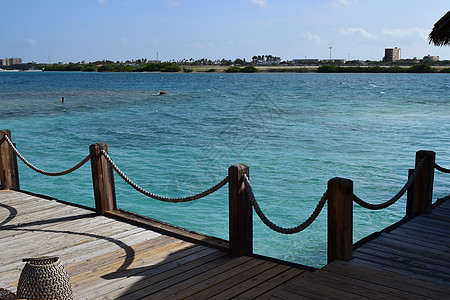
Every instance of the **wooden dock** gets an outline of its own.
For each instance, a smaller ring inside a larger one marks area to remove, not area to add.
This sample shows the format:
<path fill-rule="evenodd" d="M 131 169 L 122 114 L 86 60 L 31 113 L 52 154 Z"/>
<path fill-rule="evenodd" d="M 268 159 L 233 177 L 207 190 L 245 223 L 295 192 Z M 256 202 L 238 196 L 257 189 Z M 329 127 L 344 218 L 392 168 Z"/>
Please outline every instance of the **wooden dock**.
<path fill-rule="evenodd" d="M 419 216 L 389 232 L 383 232 L 376 238 L 364 244 L 354 251 L 354 258 L 348 262 L 336 260 L 319 270 L 312 272 L 290 265 L 248 256 L 235 257 L 227 252 L 182 239 L 168 236 L 130 223 L 99 215 L 90 210 L 16 191 L 0 190 L 0 288 L 15 291 L 23 264 L 22 258 L 55 255 L 60 257 L 70 276 L 75 299 L 256 299 L 450 299 L 450 201 L 445 202 L 428 215 Z"/>

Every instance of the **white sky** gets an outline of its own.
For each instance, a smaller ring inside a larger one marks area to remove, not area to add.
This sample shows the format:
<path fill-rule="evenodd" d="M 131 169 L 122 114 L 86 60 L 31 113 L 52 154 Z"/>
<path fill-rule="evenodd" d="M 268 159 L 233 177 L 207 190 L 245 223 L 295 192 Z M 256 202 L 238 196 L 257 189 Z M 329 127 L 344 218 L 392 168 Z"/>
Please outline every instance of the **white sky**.
<path fill-rule="evenodd" d="M 407 0 L 261 0 L 61 0 L 0 0 L 2 35 L 0 39 L 0 57 L 20 57 L 26 62 L 72 62 L 108 59 L 121 61 L 141 58 L 156 59 L 157 52 L 160 60 L 199 59 L 229 59 L 244 58 L 250 61 L 252 56 L 270 54 L 288 60 L 296 58 L 329 58 L 331 49 L 332 58 L 381 60 L 387 47 L 401 47 L 403 58 L 422 57 L 426 55 L 439 55 L 441 59 L 450 59 L 450 47 L 437 47 L 428 44 L 427 37 L 435 22 L 450 9 L 449 0 L 431 0 L 427 1 Z"/>

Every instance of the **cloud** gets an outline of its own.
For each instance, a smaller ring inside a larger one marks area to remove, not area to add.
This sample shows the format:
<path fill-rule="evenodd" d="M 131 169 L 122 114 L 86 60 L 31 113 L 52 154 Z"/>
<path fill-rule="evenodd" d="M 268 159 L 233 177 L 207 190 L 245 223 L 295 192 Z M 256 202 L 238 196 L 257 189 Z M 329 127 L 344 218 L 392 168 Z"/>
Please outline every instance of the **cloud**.
<path fill-rule="evenodd" d="M 26 38 L 25 41 L 31 48 L 37 48 L 37 41 L 35 39 L 31 38 Z"/>
<path fill-rule="evenodd" d="M 102 5 L 106 5 L 107 4 L 107 0 L 97 0 L 98 3 Z"/>
<path fill-rule="evenodd" d="M 329 43 L 318 35 L 314 34 L 310 33 L 312 32 L 307 32 L 305 33 L 300 33 L 300 37 L 303 38 L 307 39 L 317 44 L 318 45 L 324 45 Z"/>
<path fill-rule="evenodd" d="M 334 3 L 334 5 L 338 6 L 349 5 L 355 4 L 359 1 L 357 0 L 335 0 Z"/>
<path fill-rule="evenodd" d="M 360 36 L 365 39 L 368 40 L 374 40 L 378 38 L 379 37 L 375 34 L 370 33 L 365 30 L 366 29 L 360 28 L 339 28 L 341 29 L 337 29 L 336 31 L 344 35 L 348 36 L 355 35 Z"/>
<path fill-rule="evenodd" d="M 383 29 L 382 32 L 383 35 L 386 36 L 394 37 L 400 39 L 416 38 L 418 37 L 423 39 L 427 39 L 428 35 L 428 31 L 427 30 L 416 27 L 411 27 L 413 28 L 401 29 Z"/>
<path fill-rule="evenodd" d="M 173 7 L 180 6 L 181 4 L 181 2 L 180 1 L 168 0 L 166 2 L 166 4 Z"/>
<path fill-rule="evenodd" d="M 267 6 L 267 1 L 265 0 L 250 0 L 251 3 L 261 8 L 263 8 Z"/>

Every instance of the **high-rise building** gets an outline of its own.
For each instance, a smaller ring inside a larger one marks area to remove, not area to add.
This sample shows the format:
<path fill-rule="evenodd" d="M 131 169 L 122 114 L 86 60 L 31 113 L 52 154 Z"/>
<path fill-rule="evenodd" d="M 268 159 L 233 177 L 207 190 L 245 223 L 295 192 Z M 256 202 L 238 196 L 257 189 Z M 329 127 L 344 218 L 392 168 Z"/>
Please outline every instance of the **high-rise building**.
<path fill-rule="evenodd" d="M 20 58 L 3 58 L 5 59 L 0 59 L 0 66 L 9 66 L 13 65 L 22 64 L 22 59 Z"/>
<path fill-rule="evenodd" d="M 396 47 L 394 48 L 386 48 L 385 51 L 385 55 L 383 59 L 383 61 L 387 62 L 391 62 L 396 61 L 401 59 L 401 49 Z"/>

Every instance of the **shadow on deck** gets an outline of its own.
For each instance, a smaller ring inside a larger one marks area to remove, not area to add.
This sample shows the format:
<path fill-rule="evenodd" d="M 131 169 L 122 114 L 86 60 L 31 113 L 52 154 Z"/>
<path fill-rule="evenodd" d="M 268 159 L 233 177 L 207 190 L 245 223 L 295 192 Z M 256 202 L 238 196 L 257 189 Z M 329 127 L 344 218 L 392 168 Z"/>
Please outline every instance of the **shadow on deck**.
<path fill-rule="evenodd" d="M 335 261 L 320 270 L 310 272 L 288 265 L 247 256 L 235 257 L 226 252 L 161 234 L 150 230 L 96 214 L 88 210 L 14 191 L 0 191 L 0 249 L 1 255 L 0 275 L 0 286 L 14 291 L 24 263 L 21 258 L 54 255 L 59 256 L 69 272 L 75 299 L 208 299 L 341 299 L 345 298 L 360 299 L 444 299 L 450 296 L 450 242 L 448 235 L 450 228 L 450 202 L 446 202 L 434 209 L 432 214 L 419 216 L 397 228 L 380 233 L 376 238 L 360 246 L 354 253 L 354 259 L 349 262 Z"/>

